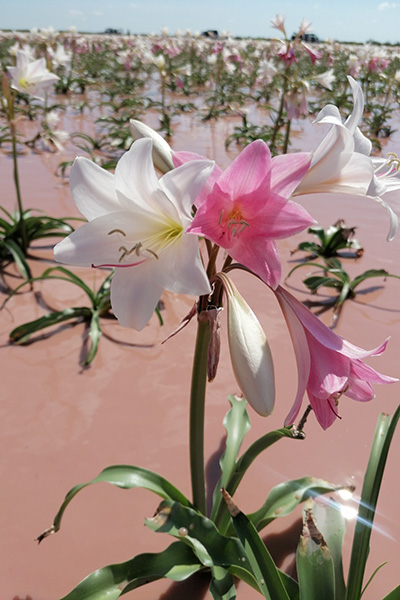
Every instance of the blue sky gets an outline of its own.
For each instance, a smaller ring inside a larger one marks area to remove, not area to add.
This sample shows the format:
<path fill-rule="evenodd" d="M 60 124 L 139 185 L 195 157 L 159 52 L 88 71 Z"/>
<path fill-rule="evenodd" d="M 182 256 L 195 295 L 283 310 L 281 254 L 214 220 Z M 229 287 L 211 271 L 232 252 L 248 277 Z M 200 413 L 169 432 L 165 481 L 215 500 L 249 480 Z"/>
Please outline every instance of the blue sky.
<path fill-rule="evenodd" d="M 193 32 L 209 29 L 227 30 L 237 36 L 268 37 L 275 36 L 270 24 L 270 20 L 278 13 L 286 16 L 287 32 L 291 33 L 296 31 L 303 17 L 312 22 L 314 32 L 322 39 L 364 42 L 371 38 L 381 42 L 400 42 L 400 3 L 384 0 L 331 0 L 327 2 L 320 0 L 281 0 L 275 3 L 264 0 L 158 0 L 15 0 L 0 0 L 1 15 L 0 24 L 1 28 L 22 29 L 40 28 L 52 26 L 58 30 L 74 25 L 80 31 L 100 32 L 111 27 L 134 33 L 144 33 L 159 32 L 165 25 L 172 34 L 178 29 L 184 31 L 189 29 Z"/>

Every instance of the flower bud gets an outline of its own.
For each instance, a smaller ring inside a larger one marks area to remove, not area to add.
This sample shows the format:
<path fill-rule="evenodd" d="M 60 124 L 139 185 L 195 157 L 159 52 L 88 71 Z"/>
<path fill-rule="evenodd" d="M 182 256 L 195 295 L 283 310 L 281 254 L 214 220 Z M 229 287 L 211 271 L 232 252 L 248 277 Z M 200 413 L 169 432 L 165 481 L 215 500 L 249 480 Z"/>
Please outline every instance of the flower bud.
<path fill-rule="evenodd" d="M 141 138 L 148 138 L 152 139 L 153 143 L 152 156 L 155 167 L 164 174 L 175 168 L 172 159 L 172 149 L 162 136 L 150 127 L 137 120 L 131 119 L 130 122 L 130 129 L 132 136 L 135 141 Z"/>
<path fill-rule="evenodd" d="M 274 406 L 275 394 L 275 385 L 273 363 L 270 348 L 264 332 L 255 314 L 245 301 L 229 278 L 224 274 L 220 273 L 228 299 L 228 337 L 232 366 L 238 385 L 249 403 L 256 412 L 262 416 L 267 416 L 271 414 Z"/>

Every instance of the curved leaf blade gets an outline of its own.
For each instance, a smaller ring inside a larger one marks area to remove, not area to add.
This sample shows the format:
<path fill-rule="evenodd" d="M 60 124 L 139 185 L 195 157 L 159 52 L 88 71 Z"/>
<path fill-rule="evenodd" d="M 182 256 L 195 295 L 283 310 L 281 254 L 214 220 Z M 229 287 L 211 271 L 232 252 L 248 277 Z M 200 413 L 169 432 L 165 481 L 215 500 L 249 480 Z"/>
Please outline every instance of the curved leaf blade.
<path fill-rule="evenodd" d="M 115 600 L 127 592 L 153 581 L 163 578 L 167 578 L 177 581 L 183 580 L 202 568 L 200 564 L 188 546 L 179 542 L 174 542 L 161 553 L 153 554 L 149 553 L 141 554 L 126 562 L 107 566 L 97 570 L 90 574 L 75 588 L 61 600 Z"/>
<path fill-rule="evenodd" d="M 285 482 L 277 485 L 270 491 L 264 504 L 257 511 L 247 516 L 259 532 L 262 529 L 276 518 L 288 515 L 291 512 L 301 503 L 312 497 L 322 494 L 337 491 L 339 487 L 324 480 L 307 476 L 302 478 Z"/>
<path fill-rule="evenodd" d="M 80 484 L 72 488 L 67 494 L 55 518 L 51 527 L 43 532 L 37 539 L 39 543 L 45 538 L 56 532 L 60 529 L 62 517 L 67 507 L 74 497 L 84 488 L 96 483 L 104 482 L 123 489 L 144 488 L 154 493 L 167 500 L 178 502 L 187 507 L 191 506 L 190 501 L 174 486 L 167 480 L 158 474 L 146 469 L 140 467 L 127 465 L 116 465 L 105 468 L 96 478 L 88 482 Z"/>
<path fill-rule="evenodd" d="M 229 395 L 228 400 L 232 406 L 224 418 L 223 423 L 226 430 L 226 439 L 225 450 L 220 460 L 221 476 L 215 488 L 213 496 L 213 506 L 211 514 L 212 521 L 218 513 L 222 501 L 221 488 L 226 487 L 234 471 L 237 458 L 241 445 L 246 434 L 250 428 L 250 422 L 247 411 L 247 401 L 243 398 L 239 398 L 233 395 Z"/>

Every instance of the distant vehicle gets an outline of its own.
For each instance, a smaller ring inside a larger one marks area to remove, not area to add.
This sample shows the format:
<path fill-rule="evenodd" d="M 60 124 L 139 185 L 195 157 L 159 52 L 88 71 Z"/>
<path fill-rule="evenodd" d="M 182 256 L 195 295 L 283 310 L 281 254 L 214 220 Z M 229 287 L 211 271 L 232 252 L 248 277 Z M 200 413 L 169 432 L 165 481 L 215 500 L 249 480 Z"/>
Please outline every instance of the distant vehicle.
<path fill-rule="evenodd" d="M 219 36 L 218 31 L 216 30 L 208 30 L 201 33 L 202 36 L 205 37 L 213 39 L 217 39 Z"/>
<path fill-rule="evenodd" d="M 300 36 L 300 38 L 301 40 L 309 43 L 319 43 L 320 41 L 317 35 L 313 33 L 305 33 Z M 293 40 L 296 38 L 296 34 L 293 34 L 291 39 Z"/>
<path fill-rule="evenodd" d="M 111 28 L 107 28 L 105 31 L 106 34 L 121 34 L 123 30 Z"/>

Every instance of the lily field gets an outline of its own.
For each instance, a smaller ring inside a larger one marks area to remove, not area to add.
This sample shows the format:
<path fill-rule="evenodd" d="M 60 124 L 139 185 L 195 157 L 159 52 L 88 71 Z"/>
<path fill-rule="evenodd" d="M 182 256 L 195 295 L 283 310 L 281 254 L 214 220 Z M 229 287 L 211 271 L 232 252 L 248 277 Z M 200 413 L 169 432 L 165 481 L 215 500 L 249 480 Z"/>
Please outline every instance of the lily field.
<path fill-rule="evenodd" d="M 2 401 L 0 405 L 2 591 L 3 600 L 113 600 L 129 592 L 132 598 L 242 600 L 396 600 L 400 599 L 399 437 L 400 260 L 400 46 L 307 41 L 310 23 L 303 21 L 296 35 L 288 36 L 282 16 L 272 20 L 277 39 L 239 39 L 213 34 L 142 35 L 82 34 L 72 30 L 0 31 L 0 313 Z"/>

